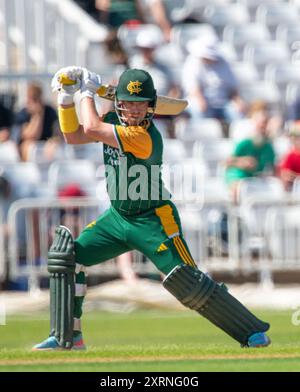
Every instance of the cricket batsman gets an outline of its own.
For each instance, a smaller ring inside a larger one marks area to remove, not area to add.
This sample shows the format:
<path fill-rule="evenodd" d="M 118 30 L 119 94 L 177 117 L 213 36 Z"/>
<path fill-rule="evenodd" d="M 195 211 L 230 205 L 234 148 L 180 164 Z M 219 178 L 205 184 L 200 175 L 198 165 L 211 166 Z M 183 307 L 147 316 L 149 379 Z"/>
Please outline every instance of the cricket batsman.
<path fill-rule="evenodd" d="M 73 240 L 70 230 L 63 226 L 56 227 L 53 241 L 48 254 L 48 270 L 50 274 L 50 319 L 51 327 L 50 336 L 44 341 L 34 346 L 33 350 L 85 349 L 81 328 L 82 305 L 86 291 L 85 269 L 134 249 L 141 252 L 154 263 L 158 270 L 164 274 L 163 286 L 185 306 L 196 311 L 237 341 L 244 347 L 262 347 L 271 344 L 266 332 L 270 325 L 258 319 L 220 284 L 216 282 L 198 269 L 183 237 L 179 215 L 162 180 L 160 170 L 162 164 L 163 140 L 152 120 L 157 98 L 151 75 L 144 70 L 134 69 L 126 70 L 121 76 L 115 92 L 114 110 L 99 118 L 94 101 L 95 95 L 101 86 L 101 76 L 80 67 L 67 67 L 58 71 L 52 81 L 52 88 L 58 92 L 58 107 L 60 126 L 66 142 L 70 144 L 79 144 L 99 142 L 103 143 L 104 162 L 106 166 L 107 189 L 111 200 L 111 207 L 83 230 L 77 239 Z M 80 124 L 76 114 L 73 97 L 78 90 L 81 95 L 80 105 L 82 124 Z M 140 177 L 139 191 L 135 190 L 137 178 Z"/>

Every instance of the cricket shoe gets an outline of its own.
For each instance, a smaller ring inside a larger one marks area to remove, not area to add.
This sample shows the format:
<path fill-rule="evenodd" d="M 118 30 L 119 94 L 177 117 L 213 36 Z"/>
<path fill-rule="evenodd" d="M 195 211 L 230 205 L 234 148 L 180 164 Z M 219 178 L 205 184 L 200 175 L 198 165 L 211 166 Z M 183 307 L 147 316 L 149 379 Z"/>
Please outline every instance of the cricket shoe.
<path fill-rule="evenodd" d="M 269 337 L 263 332 L 259 332 L 253 334 L 249 337 L 247 347 L 253 348 L 266 347 L 269 345 L 270 345 L 271 341 Z"/>
<path fill-rule="evenodd" d="M 47 339 L 40 343 L 36 345 L 31 349 L 34 351 L 42 351 L 61 350 L 68 350 L 68 349 L 61 347 L 55 336 L 51 336 L 47 338 Z M 86 347 L 84 343 L 82 334 L 76 335 L 78 336 L 73 337 L 73 345 L 71 349 L 72 350 L 86 350 Z"/>

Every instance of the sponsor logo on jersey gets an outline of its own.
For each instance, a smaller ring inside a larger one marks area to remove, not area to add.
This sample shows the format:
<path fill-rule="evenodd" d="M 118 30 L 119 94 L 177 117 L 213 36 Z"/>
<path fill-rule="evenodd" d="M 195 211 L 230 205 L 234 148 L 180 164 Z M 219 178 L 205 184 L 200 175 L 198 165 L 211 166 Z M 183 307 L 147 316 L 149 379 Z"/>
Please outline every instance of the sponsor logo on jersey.
<path fill-rule="evenodd" d="M 124 156 L 120 153 L 119 149 L 106 145 L 104 149 L 104 154 L 109 157 L 107 157 L 107 164 L 114 166 L 118 166 L 120 163 L 120 161 L 119 160 L 121 156 Z"/>

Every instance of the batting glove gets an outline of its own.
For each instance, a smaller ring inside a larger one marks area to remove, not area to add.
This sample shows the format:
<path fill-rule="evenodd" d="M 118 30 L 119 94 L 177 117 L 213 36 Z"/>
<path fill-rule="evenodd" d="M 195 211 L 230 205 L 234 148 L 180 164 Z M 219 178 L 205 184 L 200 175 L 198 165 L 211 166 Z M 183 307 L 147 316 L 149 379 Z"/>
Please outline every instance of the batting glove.
<path fill-rule="evenodd" d="M 70 66 L 59 69 L 54 76 L 51 83 L 52 91 L 58 92 L 57 100 L 59 105 L 71 105 L 74 101 L 74 94 L 80 90 L 81 84 L 81 80 L 83 72 L 83 68 L 76 66 Z"/>
<path fill-rule="evenodd" d="M 82 76 L 81 91 L 81 99 L 85 97 L 95 98 L 94 97 L 94 96 L 97 92 L 97 91 L 101 86 L 101 77 L 97 74 L 93 72 L 88 71 L 86 68 L 83 68 Z"/>

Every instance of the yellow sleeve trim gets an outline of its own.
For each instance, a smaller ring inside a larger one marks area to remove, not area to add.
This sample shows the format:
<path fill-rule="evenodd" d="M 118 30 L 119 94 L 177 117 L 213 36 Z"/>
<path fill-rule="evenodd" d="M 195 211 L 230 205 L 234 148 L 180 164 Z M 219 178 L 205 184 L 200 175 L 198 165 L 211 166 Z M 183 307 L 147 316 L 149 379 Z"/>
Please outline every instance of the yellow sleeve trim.
<path fill-rule="evenodd" d="M 156 216 L 157 215 L 160 219 L 161 223 L 166 234 L 169 238 L 171 238 L 175 236 L 180 234 L 179 226 L 177 224 L 174 217 L 172 207 L 168 204 L 161 207 L 155 209 Z"/>
<path fill-rule="evenodd" d="M 142 159 L 147 159 L 151 156 L 152 152 L 152 141 L 151 137 L 145 128 L 138 126 L 130 126 L 126 127 L 122 126 L 116 126 L 116 135 L 120 145 L 123 152 L 128 152 L 132 153 L 136 157 Z"/>
<path fill-rule="evenodd" d="M 77 131 L 79 127 L 79 123 L 76 112 L 75 107 L 76 106 L 74 106 L 67 108 L 59 107 L 58 112 L 59 122 L 61 131 L 64 133 L 73 133 Z"/>

